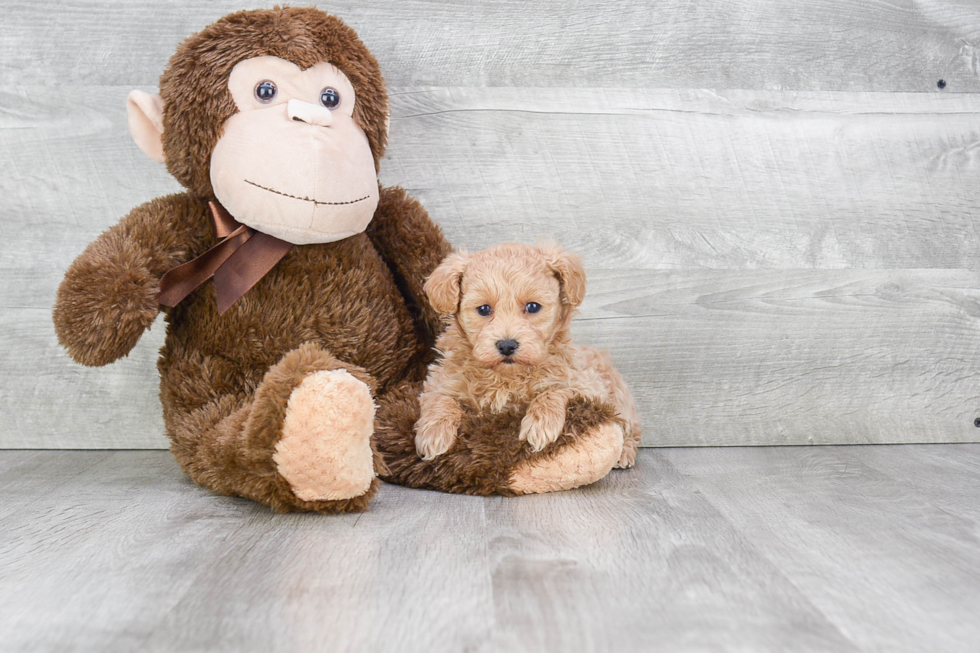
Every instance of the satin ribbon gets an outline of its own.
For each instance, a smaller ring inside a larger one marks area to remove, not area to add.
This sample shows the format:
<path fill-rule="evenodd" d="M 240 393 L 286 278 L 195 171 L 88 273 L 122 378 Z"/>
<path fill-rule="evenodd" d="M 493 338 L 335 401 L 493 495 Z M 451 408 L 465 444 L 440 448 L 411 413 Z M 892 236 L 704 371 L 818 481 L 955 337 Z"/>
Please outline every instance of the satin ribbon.
<path fill-rule="evenodd" d="M 223 314 L 277 264 L 294 245 L 237 222 L 216 200 L 209 204 L 216 234 L 220 241 L 197 258 L 169 270 L 161 279 L 158 300 L 163 306 L 174 307 L 201 285 L 213 276 L 216 288 L 218 313 Z"/>

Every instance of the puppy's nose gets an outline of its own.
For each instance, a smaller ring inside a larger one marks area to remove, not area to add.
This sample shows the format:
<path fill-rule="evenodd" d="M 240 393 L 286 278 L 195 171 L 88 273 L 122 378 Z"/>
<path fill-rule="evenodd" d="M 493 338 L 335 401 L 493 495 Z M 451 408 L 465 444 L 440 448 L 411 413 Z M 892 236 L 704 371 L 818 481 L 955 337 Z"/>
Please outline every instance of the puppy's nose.
<path fill-rule="evenodd" d="M 519 343 L 515 340 L 510 339 L 506 340 L 500 340 L 496 342 L 496 347 L 499 353 L 504 356 L 510 356 L 518 349 Z"/>

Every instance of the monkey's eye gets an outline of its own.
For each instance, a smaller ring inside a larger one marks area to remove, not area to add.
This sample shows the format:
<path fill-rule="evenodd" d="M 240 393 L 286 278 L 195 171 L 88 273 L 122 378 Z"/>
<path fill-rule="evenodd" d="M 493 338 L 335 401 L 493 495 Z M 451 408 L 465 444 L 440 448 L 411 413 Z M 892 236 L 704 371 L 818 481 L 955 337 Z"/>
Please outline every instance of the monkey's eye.
<path fill-rule="evenodd" d="M 491 306 L 485 304 L 480 306 L 476 309 L 479 315 L 486 317 L 492 314 L 492 310 Z"/>
<path fill-rule="evenodd" d="M 525 305 L 525 312 L 532 314 L 538 313 L 541 309 L 541 305 L 535 302 L 530 302 Z"/>
<path fill-rule="evenodd" d="M 326 87 L 321 91 L 319 99 L 321 105 L 329 109 L 334 109 L 340 104 L 341 100 L 339 92 L 335 89 L 331 87 Z"/>
<path fill-rule="evenodd" d="M 272 101 L 277 96 L 277 87 L 272 81 L 266 80 L 257 84 L 254 91 L 255 97 L 261 102 L 266 104 Z"/>

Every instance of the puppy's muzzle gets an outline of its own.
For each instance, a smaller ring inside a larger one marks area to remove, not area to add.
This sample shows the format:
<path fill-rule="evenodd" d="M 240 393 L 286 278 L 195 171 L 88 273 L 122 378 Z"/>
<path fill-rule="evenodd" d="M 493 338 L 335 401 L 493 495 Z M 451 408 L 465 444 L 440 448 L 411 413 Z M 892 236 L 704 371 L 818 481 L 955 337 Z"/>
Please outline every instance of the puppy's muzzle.
<path fill-rule="evenodd" d="M 495 344 L 497 350 L 503 357 L 510 357 L 516 352 L 519 347 L 519 343 L 515 340 L 511 339 L 505 340 L 498 340 Z"/>

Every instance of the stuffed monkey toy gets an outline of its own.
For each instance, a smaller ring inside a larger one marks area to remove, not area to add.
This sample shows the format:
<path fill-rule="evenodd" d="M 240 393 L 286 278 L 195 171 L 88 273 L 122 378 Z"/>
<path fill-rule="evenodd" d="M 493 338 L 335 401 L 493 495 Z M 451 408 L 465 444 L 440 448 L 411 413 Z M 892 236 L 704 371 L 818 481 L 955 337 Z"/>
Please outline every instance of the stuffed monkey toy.
<path fill-rule="evenodd" d="M 400 484 L 455 492 L 516 494 L 574 487 L 601 476 L 586 454 L 592 441 L 605 437 L 615 418 L 609 405 L 581 403 L 570 406 L 564 434 L 547 449 L 535 453 L 517 439 L 520 414 L 465 418 L 456 447 L 434 462 L 421 461 L 413 445 L 419 393 L 441 325 L 422 293 L 424 281 L 452 248 L 421 206 L 400 188 L 382 188 L 376 178 L 387 140 L 388 101 L 378 63 L 354 32 L 337 18 L 312 8 L 284 8 L 232 13 L 181 43 L 160 80 L 160 96 L 134 91 L 128 98 L 129 130 L 140 149 L 165 167 L 187 190 L 140 205 L 91 243 L 71 265 L 58 291 L 53 320 L 59 340 L 76 362 L 101 367 L 126 355 L 163 310 L 168 334 L 158 362 L 164 421 L 174 457 L 192 480 L 218 493 L 249 498 L 280 511 L 346 512 L 366 509 L 382 478 Z"/>

